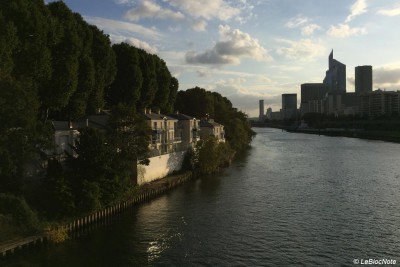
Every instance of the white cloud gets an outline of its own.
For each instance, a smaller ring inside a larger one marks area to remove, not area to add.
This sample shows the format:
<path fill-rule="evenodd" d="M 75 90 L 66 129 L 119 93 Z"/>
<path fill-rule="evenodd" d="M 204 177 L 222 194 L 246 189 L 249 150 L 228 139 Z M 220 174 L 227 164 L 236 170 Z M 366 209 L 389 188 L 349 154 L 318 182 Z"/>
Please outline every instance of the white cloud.
<path fill-rule="evenodd" d="M 108 19 L 97 17 L 84 16 L 84 18 L 88 23 L 93 24 L 111 34 L 118 35 L 129 35 L 133 33 L 148 37 L 149 38 L 157 40 L 162 39 L 160 38 L 164 36 L 160 32 L 155 29 L 151 28 L 147 28 L 137 24 Z"/>
<path fill-rule="evenodd" d="M 257 39 L 253 38 L 247 33 L 245 33 L 237 29 L 232 29 L 228 26 L 219 25 L 219 30 L 220 40 L 214 46 L 214 47 L 202 53 L 198 53 L 194 51 L 187 52 L 186 57 L 186 61 L 189 63 L 214 64 L 220 65 L 223 64 L 229 64 L 236 65 L 240 63 L 241 58 L 245 57 L 254 59 L 258 61 L 263 60 L 273 60 L 268 54 L 266 49 L 261 45 Z"/>
<path fill-rule="evenodd" d="M 345 23 L 346 23 L 350 22 L 353 18 L 362 14 L 366 12 L 367 12 L 367 5 L 366 0 L 358 0 L 351 6 L 350 15 L 346 18 Z"/>
<path fill-rule="evenodd" d="M 163 8 L 160 6 L 150 1 L 146 0 L 142 2 L 139 5 L 125 13 L 124 18 L 125 18 L 131 21 L 138 21 L 143 18 L 153 18 L 164 19 L 181 20 L 185 18 L 185 17 L 180 11 L 176 12 L 169 9 Z"/>
<path fill-rule="evenodd" d="M 318 25 L 314 23 L 310 23 L 311 20 L 307 17 L 300 15 L 297 16 L 289 20 L 285 25 L 288 28 L 300 28 L 301 30 L 301 34 L 304 36 L 309 36 L 313 34 L 315 30 L 321 29 L 322 28 Z"/>
<path fill-rule="evenodd" d="M 301 28 L 301 31 L 302 35 L 307 36 L 309 36 L 313 34 L 315 30 L 321 29 L 321 27 L 319 25 L 315 24 L 309 24 Z"/>
<path fill-rule="evenodd" d="M 207 22 L 205 20 L 197 19 L 198 20 L 194 20 L 192 24 L 193 29 L 197 31 L 204 31 L 206 30 Z"/>
<path fill-rule="evenodd" d="M 400 15 L 400 7 L 399 5 L 392 8 L 388 9 L 382 9 L 378 11 L 378 15 L 379 14 L 387 16 L 396 16 Z"/>
<path fill-rule="evenodd" d="M 314 41 L 310 39 L 302 39 L 298 41 L 295 41 L 283 39 L 277 39 L 277 41 L 286 45 L 277 49 L 277 53 L 291 59 L 302 61 L 311 61 L 320 56 L 325 54 L 326 49 L 324 43 L 320 40 Z"/>
<path fill-rule="evenodd" d="M 309 18 L 299 15 L 295 17 L 290 19 L 285 25 L 286 27 L 291 28 L 297 28 L 305 24 L 309 21 Z"/>
<path fill-rule="evenodd" d="M 146 51 L 151 54 L 156 54 L 158 51 L 156 47 L 152 46 L 146 42 L 135 38 L 128 38 L 123 41 L 124 42 L 130 44 L 138 48 L 140 48 Z"/>
<path fill-rule="evenodd" d="M 240 14 L 240 9 L 232 6 L 224 0 L 195 0 L 197 1 L 189 0 L 164 0 L 166 1 L 176 8 L 178 8 L 183 11 L 195 18 L 203 18 L 207 20 L 211 19 L 216 18 L 222 21 L 226 21 L 235 17 Z"/>
<path fill-rule="evenodd" d="M 346 24 L 340 24 L 337 26 L 331 26 L 327 33 L 330 36 L 338 38 L 344 38 L 356 35 L 360 35 L 365 34 L 367 33 L 367 29 L 358 27 L 350 28 L 350 26 Z"/>

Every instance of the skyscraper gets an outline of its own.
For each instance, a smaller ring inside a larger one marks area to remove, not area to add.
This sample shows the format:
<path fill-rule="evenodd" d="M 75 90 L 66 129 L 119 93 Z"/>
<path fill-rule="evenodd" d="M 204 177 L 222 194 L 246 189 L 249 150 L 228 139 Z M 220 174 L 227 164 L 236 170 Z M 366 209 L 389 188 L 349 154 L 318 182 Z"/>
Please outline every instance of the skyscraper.
<path fill-rule="evenodd" d="M 330 91 L 332 93 L 346 92 L 346 65 L 340 62 L 333 58 L 333 50 L 332 50 L 329 56 L 329 68 L 326 72 L 326 75 L 323 81 L 323 83 L 330 87 Z"/>
<path fill-rule="evenodd" d="M 289 119 L 295 119 L 297 114 L 297 94 L 282 94 L 282 116 L 284 120 Z"/>
<path fill-rule="evenodd" d="M 259 121 L 264 121 L 265 116 L 264 111 L 264 100 L 259 100 Z"/>
<path fill-rule="evenodd" d="M 364 66 L 359 66 L 355 67 L 355 91 L 357 94 L 365 92 L 372 92 L 372 66 L 366 65 Z"/>

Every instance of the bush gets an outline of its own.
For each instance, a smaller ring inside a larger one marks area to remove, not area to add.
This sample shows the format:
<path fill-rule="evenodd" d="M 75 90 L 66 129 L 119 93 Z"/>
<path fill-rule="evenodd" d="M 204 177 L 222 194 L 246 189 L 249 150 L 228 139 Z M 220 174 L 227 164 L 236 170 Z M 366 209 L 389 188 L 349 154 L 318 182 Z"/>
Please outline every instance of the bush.
<path fill-rule="evenodd" d="M 39 222 L 36 213 L 31 209 L 23 198 L 8 194 L 0 194 L 0 213 L 4 215 L 10 215 L 12 219 L 12 223 L 16 226 L 21 230 L 23 234 L 29 234 L 34 232 L 39 229 Z"/>

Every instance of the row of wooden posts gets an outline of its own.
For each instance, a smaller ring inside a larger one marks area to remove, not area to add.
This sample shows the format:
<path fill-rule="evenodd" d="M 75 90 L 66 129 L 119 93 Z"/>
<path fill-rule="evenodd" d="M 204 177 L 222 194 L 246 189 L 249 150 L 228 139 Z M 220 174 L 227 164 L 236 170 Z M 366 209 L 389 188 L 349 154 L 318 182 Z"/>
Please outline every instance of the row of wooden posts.
<path fill-rule="evenodd" d="M 93 213 L 75 220 L 72 222 L 62 226 L 57 227 L 55 230 L 66 230 L 68 237 L 78 237 L 81 230 L 88 230 L 92 226 L 103 222 L 110 218 L 131 208 L 136 204 L 142 203 L 152 199 L 185 182 L 193 177 L 191 173 L 186 173 L 169 180 L 164 183 L 161 183 L 157 186 L 153 186 L 148 188 L 144 187 L 140 190 L 144 191 L 137 196 L 129 200 L 119 203 L 115 205 Z M 33 236 L 12 242 L 7 245 L 0 246 L 0 256 L 6 256 L 15 252 L 16 251 L 42 243 L 48 239 L 48 235 L 44 233 L 40 235 Z"/>

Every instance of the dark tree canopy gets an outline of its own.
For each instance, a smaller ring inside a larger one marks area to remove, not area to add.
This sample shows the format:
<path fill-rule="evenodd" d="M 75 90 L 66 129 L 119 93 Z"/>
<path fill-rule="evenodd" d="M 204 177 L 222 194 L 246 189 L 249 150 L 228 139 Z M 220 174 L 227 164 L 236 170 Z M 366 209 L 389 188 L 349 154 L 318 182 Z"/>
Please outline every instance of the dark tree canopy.
<path fill-rule="evenodd" d="M 240 150 L 246 148 L 251 141 L 254 134 L 247 120 L 247 115 L 233 107 L 232 103 L 225 97 L 216 92 L 211 92 L 201 88 L 196 87 L 188 90 L 178 92 L 175 105 L 175 109 L 183 113 L 199 118 L 203 118 L 208 114 L 210 118 L 214 118 L 216 122 L 223 124 L 225 128 L 225 137 L 233 149 Z"/>

